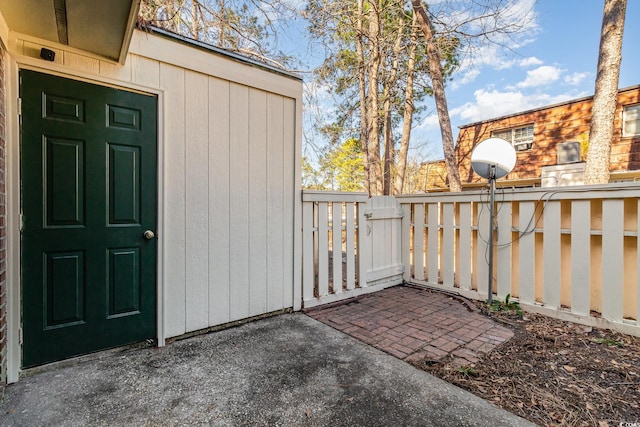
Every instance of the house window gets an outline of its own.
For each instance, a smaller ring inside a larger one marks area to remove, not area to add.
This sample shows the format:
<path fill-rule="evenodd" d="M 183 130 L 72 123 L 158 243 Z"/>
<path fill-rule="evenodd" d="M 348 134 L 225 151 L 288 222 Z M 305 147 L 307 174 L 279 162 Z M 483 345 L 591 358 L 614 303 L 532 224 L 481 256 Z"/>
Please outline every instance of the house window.
<path fill-rule="evenodd" d="M 509 129 L 491 132 L 491 136 L 503 139 L 511 143 L 518 150 L 526 150 L 532 147 L 534 131 L 534 125 L 529 126 Z"/>
<path fill-rule="evenodd" d="M 624 107 L 623 114 L 623 136 L 631 136 L 640 135 L 640 104 L 636 105 Z"/>

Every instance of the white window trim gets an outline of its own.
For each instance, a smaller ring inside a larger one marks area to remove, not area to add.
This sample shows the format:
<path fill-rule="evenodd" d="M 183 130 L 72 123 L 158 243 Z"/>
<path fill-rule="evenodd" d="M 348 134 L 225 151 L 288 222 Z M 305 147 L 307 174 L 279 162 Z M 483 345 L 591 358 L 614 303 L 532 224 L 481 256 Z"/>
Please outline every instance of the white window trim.
<path fill-rule="evenodd" d="M 640 123 L 636 127 L 636 133 L 626 133 L 627 116 L 627 111 L 633 109 L 638 111 L 638 117 L 636 121 L 640 122 L 640 108 L 640 104 L 636 104 L 632 105 L 628 105 L 623 107 L 622 124 L 622 136 L 627 137 L 640 136 Z"/>
<path fill-rule="evenodd" d="M 510 133 L 510 139 L 504 139 L 511 143 L 515 147 L 527 144 L 528 145 L 533 146 L 534 134 L 533 129 L 534 131 L 534 124 L 529 125 L 491 131 L 491 137 L 502 137 L 496 135 L 502 134 L 508 132 Z M 515 140 L 515 135 L 517 130 L 527 129 L 531 128 L 532 130 L 530 139 L 518 141 L 517 144 Z"/>

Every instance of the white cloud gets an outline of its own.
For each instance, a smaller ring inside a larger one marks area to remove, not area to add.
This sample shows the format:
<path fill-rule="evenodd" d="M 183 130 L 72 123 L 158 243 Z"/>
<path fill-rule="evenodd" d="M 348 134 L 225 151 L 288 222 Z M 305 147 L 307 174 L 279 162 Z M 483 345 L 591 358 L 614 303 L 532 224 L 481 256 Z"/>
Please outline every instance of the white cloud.
<path fill-rule="evenodd" d="M 542 65 L 543 61 L 535 57 L 529 57 L 521 60 L 518 64 L 519 66 L 524 68 L 532 66 Z"/>
<path fill-rule="evenodd" d="M 524 81 L 517 83 L 516 87 L 523 88 L 536 87 L 550 84 L 558 80 L 562 72 L 562 70 L 554 66 L 543 65 L 533 70 L 527 71 L 527 76 Z"/>
<path fill-rule="evenodd" d="M 467 71 L 463 74 L 462 78 L 458 80 L 454 80 L 452 83 L 452 88 L 457 89 L 462 86 L 466 85 L 475 81 L 480 74 L 480 70 L 476 68 Z"/>
<path fill-rule="evenodd" d="M 436 112 L 425 117 L 421 123 L 417 126 L 418 129 L 425 130 L 434 130 L 439 129 L 439 120 Z"/>
<path fill-rule="evenodd" d="M 451 115 L 457 116 L 465 123 L 470 123 L 516 113 L 557 103 L 572 99 L 580 95 L 566 93 L 553 96 L 548 94 L 541 93 L 531 94 L 526 94 L 520 91 L 504 91 L 479 89 L 474 92 L 475 102 L 468 102 L 461 106 L 450 110 Z"/>
<path fill-rule="evenodd" d="M 575 72 L 572 74 L 564 77 L 564 81 L 566 84 L 576 86 L 582 83 L 583 80 L 588 77 L 590 73 L 586 72 Z"/>

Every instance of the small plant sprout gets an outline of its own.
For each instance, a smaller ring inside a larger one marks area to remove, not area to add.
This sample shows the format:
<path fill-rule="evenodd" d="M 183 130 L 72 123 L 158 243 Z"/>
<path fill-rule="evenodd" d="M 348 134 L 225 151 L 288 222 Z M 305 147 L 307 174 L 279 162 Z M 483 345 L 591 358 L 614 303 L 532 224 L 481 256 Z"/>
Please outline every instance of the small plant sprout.
<path fill-rule="evenodd" d="M 510 294 L 506 294 L 505 301 L 493 300 L 489 306 L 489 310 L 493 312 L 512 312 L 518 315 L 518 316 L 522 316 L 522 311 L 520 307 L 518 302 L 511 301 L 510 298 L 511 298 Z"/>

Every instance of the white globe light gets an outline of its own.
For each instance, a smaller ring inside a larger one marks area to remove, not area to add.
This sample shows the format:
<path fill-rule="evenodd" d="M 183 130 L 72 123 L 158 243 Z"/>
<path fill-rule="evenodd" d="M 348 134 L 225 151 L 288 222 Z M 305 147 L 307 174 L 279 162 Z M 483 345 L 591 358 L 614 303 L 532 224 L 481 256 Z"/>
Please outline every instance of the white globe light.
<path fill-rule="evenodd" d="M 491 167 L 495 165 L 495 179 L 501 178 L 508 174 L 514 168 L 516 161 L 516 152 L 513 146 L 508 142 L 499 138 L 490 138 L 479 143 L 474 149 L 471 155 L 471 161 L 473 170 L 480 176 L 484 178 L 490 178 L 491 171 Z"/>

